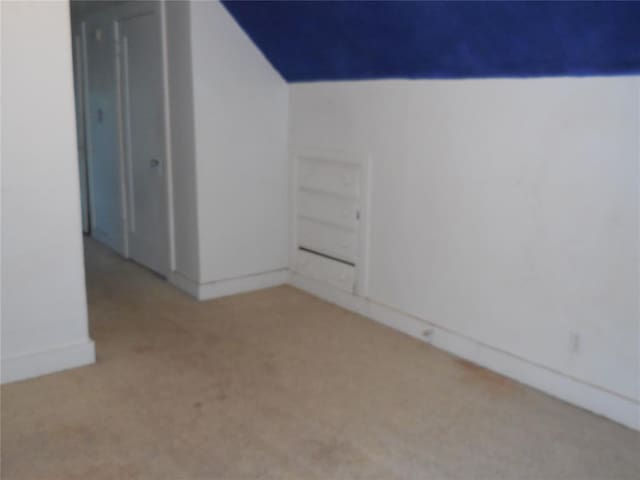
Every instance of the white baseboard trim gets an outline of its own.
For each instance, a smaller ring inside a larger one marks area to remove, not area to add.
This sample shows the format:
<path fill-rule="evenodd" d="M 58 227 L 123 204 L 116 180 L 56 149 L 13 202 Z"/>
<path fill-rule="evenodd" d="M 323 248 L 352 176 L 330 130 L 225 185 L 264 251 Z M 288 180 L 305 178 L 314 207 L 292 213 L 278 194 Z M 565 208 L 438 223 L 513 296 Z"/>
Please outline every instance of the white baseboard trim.
<path fill-rule="evenodd" d="M 289 273 L 288 269 L 281 269 L 272 271 L 259 273 L 245 276 L 200 284 L 191 280 L 176 272 L 172 273 L 169 278 L 170 282 L 178 288 L 199 300 L 208 300 L 241 293 L 282 285 L 288 283 Z"/>
<path fill-rule="evenodd" d="M 95 363 L 95 346 L 93 341 L 89 339 L 84 342 L 48 349 L 43 351 L 33 352 L 2 358 L 1 375 L 0 381 L 4 384 L 70 369 Z"/>
<path fill-rule="evenodd" d="M 293 286 L 320 298 L 426 342 L 436 347 L 572 404 L 585 409 L 636 430 L 640 430 L 640 403 L 634 400 L 585 382 L 541 365 L 537 364 L 448 330 L 411 315 L 392 308 L 338 289 L 330 285 L 291 272 L 289 283 Z"/>
<path fill-rule="evenodd" d="M 198 295 L 199 283 L 196 282 L 190 279 L 178 272 L 176 271 L 170 273 L 168 277 L 168 281 L 174 286 L 180 290 L 197 299 L 198 299 Z"/>

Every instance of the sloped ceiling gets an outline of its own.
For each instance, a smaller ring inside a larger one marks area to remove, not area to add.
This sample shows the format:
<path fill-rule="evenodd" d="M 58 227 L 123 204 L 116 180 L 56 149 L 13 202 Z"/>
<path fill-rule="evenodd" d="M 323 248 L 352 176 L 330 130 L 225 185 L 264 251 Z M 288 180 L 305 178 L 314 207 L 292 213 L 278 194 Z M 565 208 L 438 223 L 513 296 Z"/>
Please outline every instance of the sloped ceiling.
<path fill-rule="evenodd" d="M 344 80 L 390 78 L 444 78 L 640 74 L 640 2 L 605 2 L 464 2 L 344 1 L 222 1 L 229 12 L 287 81 Z"/>

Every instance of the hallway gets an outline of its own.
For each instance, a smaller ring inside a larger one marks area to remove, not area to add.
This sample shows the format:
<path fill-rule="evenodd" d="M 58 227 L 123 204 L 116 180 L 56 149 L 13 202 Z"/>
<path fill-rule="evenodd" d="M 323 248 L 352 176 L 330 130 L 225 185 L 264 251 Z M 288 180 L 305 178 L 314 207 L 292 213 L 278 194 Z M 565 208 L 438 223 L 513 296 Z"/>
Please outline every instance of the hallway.
<path fill-rule="evenodd" d="M 231 479 L 428 479 L 468 478 L 515 479 L 640 479 L 640 434 L 494 374 L 287 286 L 198 303 L 133 263 L 125 261 L 93 241 L 85 239 L 85 246 L 91 334 L 97 345 L 97 364 L 2 387 L 2 479 Z"/>

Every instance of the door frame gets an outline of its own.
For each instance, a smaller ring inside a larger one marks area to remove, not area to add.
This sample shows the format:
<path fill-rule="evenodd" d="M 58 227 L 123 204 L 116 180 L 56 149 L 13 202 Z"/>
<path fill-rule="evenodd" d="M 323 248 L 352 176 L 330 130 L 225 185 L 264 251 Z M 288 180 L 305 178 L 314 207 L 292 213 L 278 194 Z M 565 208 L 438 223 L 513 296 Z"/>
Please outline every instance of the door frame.
<path fill-rule="evenodd" d="M 76 126 L 77 136 L 76 140 L 78 153 L 79 170 L 79 174 L 81 185 L 80 193 L 81 197 L 82 227 L 85 234 L 91 234 L 91 226 L 92 216 L 91 212 L 92 204 L 90 200 L 88 155 L 86 125 L 85 119 L 86 115 L 86 35 L 85 22 L 80 22 L 72 21 L 72 44 L 74 79 L 74 97 L 76 104 Z"/>

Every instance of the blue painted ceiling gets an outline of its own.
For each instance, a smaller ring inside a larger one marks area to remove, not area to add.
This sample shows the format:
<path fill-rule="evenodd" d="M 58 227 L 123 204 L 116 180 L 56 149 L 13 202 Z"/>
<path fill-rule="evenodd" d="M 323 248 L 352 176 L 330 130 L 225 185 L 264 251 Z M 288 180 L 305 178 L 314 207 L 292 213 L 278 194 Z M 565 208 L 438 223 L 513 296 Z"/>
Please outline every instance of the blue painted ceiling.
<path fill-rule="evenodd" d="M 640 70 L 640 2 L 430 2 L 396 1 L 226 1 L 222 3 L 285 79 L 291 82 L 303 81 L 393 78 L 448 78 L 639 74 Z"/>

